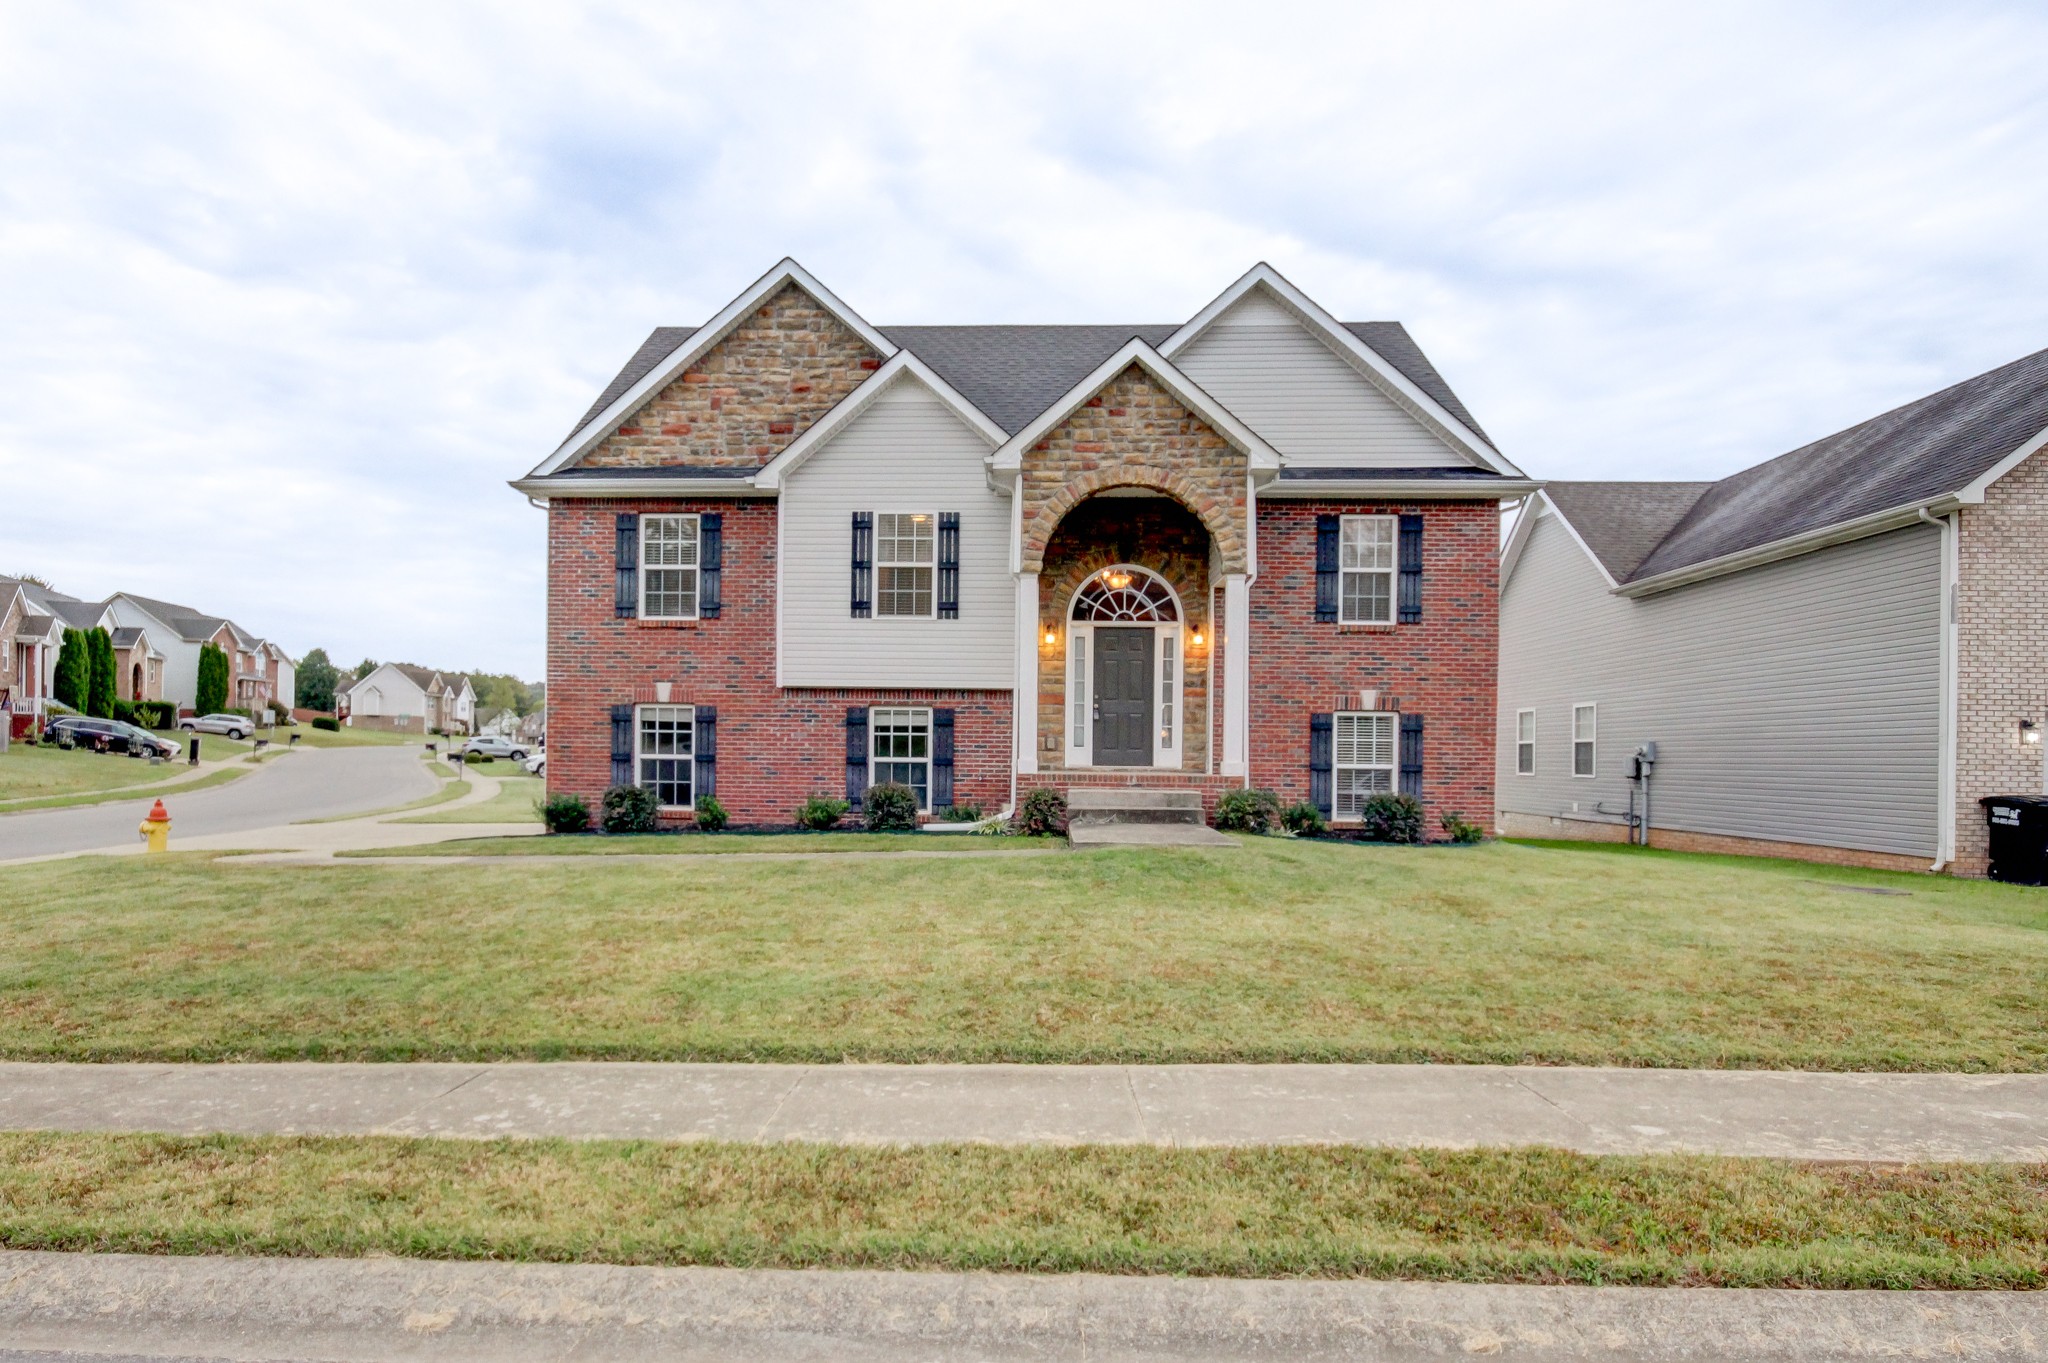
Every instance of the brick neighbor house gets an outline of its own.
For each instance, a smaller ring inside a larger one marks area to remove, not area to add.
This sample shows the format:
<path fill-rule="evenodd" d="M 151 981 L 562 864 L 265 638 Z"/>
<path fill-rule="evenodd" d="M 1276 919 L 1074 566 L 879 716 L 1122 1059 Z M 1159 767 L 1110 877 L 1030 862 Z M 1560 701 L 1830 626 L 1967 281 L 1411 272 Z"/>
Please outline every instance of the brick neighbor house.
<path fill-rule="evenodd" d="M 1432 828 L 1445 811 L 1483 819 L 1492 807 L 1500 504 L 1535 487 L 1500 454 L 1398 322 L 1340 323 L 1267 266 L 1257 266 L 1183 324 L 874 327 L 793 262 L 784 261 L 700 327 L 657 328 L 554 453 L 513 487 L 545 505 L 549 519 L 548 788 L 593 797 L 619 782 L 651 786 L 676 822 L 712 793 L 740 824 L 783 824 L 810 793 L 856 798 L 883 779 L 911 785 L 926 811 L 968 805 L 996 813 L 1033 787 L 1130 787 L 1218 793 L 1253 784 L 1350 819 L 1374 790 L 1417 794 Z"/>
<path fill-rule="evenodd" d="M 1648 800 L 1648 839 L 1655 845 L 1983 875 L 1988 857 L 1983 795 L 2043 793 L 2048 690 L 2048 351 L 2039 352 L 1713 483 L 1547 483 L 1504 550 L 1498 825 L 1503 832 L 1622 840 Z M 1636 752 L 1656 745 L 1647 783 L 1637 777 Z"/>

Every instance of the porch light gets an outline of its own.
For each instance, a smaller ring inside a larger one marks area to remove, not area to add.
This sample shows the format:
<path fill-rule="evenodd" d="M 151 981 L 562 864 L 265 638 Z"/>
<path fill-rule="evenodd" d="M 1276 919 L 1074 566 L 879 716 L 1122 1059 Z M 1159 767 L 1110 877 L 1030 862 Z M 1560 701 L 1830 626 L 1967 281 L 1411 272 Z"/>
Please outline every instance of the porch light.
<path fill-rule="evenodd" d="M 1055 629 L 1048 627 L 1043 631 L 1043 641 L 1046 646 L 1053 646 L 1057 641 L 1057 634 Z"/>
<path fill-rule="evenodd" d="M 1199 628 L 1193 631 L 1191 640 L 1192 646 L 1199 648 L 1204 645 L 1204 637 L 1203 633 Z"/>
<path fill-rule="evenodd" d="M 1114 570 L 1105 570 L 1102 575 L 1102 579 L 1112 590 L 1121 590 L 1128 587 L 1132 581 L 1132 576 L 1129 572 Z"/>
<path fill-rule="evenodd" d="M 2042 730 L 2036 722 L 2030 719 L 2021 719 L 2018 724 L 2020 741 L 2026 745 L 2039 745 L 2042 741 Z"/>

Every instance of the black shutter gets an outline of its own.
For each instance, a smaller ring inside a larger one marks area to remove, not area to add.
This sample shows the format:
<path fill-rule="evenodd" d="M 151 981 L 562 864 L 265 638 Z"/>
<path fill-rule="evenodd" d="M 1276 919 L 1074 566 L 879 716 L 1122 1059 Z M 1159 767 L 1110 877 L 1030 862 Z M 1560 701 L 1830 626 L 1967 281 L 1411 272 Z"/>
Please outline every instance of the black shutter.
<path fill-rule="evenodd" d="M 693 802 L 715 794 L 716 730 L 716 707 L 699 705 L 694 710 L 694 741 Z"/>
<path fill-rule="evenodd" d="M 1420 800 L 1422 796 L 1423 752 L 1423 717 L 1419 714 L 1402 714 L 1400 718 L 1400 793 Z"/>
<path fill-rule="evenodd" d="M 868 710 L 864 707 L 849 707 L 846 713 L 846 799 L 858 806 L 865 795 L 868 783 Z"/>
<path fill-rule="evenodd" d="M 639 516 L 635 513 L 618 513 L 616 520 L 615 543 L 616 566 L 615 589 L 615 615 L 621 619 L 638 615 L 638 586 Z"/>
<path fill-rule="evenodd" d="M 611 706 L 611 785 L 616 786 L 633 784 L 633 731 L 635 707 L 629 704 Z"/>
<path fill-rule="evenodd" d="M 932 710 L 932 766 L 930 803 L 934 810 L 949 808 L 954 804 L 954 737 L 955 711 L 949 707 Z"/>
<path fill-rule="evenodd" d="M 706 619 L 719 618 L 721 610 L 722 566 L 722 513 L 705 513 L 699 516 L 699 591 L 698 598 L 699 616 Z"/>
<path fill-rule="evenodd" d="M 1420 622 L 1422 616 L 1422 553 L 1423 519 L 1421 515 L 1403 514 L 1398 519 L 1398 621 L 1402 623 Z"/>
<path fill-rule="evenodd" d="M 856 618 L 869 618 L 871 614 L 872 512 L 853 512 L 852 517 L 851 585 L 851 617 Z"/>
<path fill-rule="evenodd" d="M 1340 517 L 1333 514 L 1317 515 L 1315 560 L 1316 574 L 1315 619 L 1319 622 L 1336 622 L 1338 618 L 1339 586 L 1339 533 Z"/>
<path fill-rule="evenodd" d="M 940 513 L 938 517 L 937 555 L 938 615 L 939 619 L 957 619 L 959 615 L 959 563 L 960 519 L 958 513 Z"/>
<path fill-rule="evenodd" d="M 1332 758 L 1333 717 L 1330 713 L 1317 713 L 1310 716 L 1310 801 L 1326 820 L 1333 816 Z"/>

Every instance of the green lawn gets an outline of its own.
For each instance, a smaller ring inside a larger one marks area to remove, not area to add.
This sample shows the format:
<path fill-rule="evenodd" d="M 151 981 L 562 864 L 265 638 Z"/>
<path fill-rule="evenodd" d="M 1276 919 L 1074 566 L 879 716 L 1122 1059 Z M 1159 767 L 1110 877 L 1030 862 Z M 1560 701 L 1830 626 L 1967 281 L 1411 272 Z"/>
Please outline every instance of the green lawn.
<path fill-rule="evenodd" d="M 399 821 L 404 823 L 445 824 L 493 823 L 530 824 L 540 822 L 535 803 L 544 796 L 544 782 L 535 777 L 502 775 L 480 767 L 482 774 L 493 776 L 500 782 L 500 791 L 495 797 L 482 803 L 423 815 Z"/>
<path fill-rule="evenodd" d="M 839 1061 L 1481 1061 L 1846 1069 L 2048 1070 L 2048 894 L 1986 883 L 1586 846 L 1410 849 L 1252 839 L 1231 850 L 1121 850 L 1015 857 L 606 860 L 255 866 L 194 853 L 0 868 L 0 1056 L 31 1059 L 608 1058 Z"/>
<path fill-rule="evenodd" d="M 1247 1149 L 764 1146 L 603 1142 L 206 1137 L 12 1133 L 0 1136 L 0 1246 L 13 1249 L 651 1264 L 1074 1272 L 1747 1287 L 2009 1289 L 2048 1284 L 2048 1165 L 1873 1166 L 1679 1156 L 1594 1158 L 1551 1150 L 1434 1151 L 1312 1147 Z"/>
<path fill-rule="evenodd" d="M 0 805 L 0 814 L 104 804 L 125 800 L 144 800 L 161 796 L 173 799 L 226 784 L 249 774 L 249 765 L 214 769 L 194 779 L 176 780 L 169 778 L 143 786 L 23 800 Z M 180 766 L 181 773 L 190 770 Z"/>
<path fill-rule="evenodd" d="M 545 837 L 478 837 L 431 844 L 336 853 L 339 857 L 560 856 L 659 855 L 708 855 L 737 853 L 950 852 L 1021 852 L 1065 850 L 1064 840 L 956 835 L 843 832 L 618 835 Z M 433 822 L 467 823 L 468 809 L 447 812 Z"/>
<path fill-rule="evenodd" d="M 0 803 L 88 793 L 161 783 L 184 769 L 180 767 L 152 766 L 146 761 L 115 754 L 98 754 L 82 749 L 70 750 L 16 741 L 0 757 Z"/>

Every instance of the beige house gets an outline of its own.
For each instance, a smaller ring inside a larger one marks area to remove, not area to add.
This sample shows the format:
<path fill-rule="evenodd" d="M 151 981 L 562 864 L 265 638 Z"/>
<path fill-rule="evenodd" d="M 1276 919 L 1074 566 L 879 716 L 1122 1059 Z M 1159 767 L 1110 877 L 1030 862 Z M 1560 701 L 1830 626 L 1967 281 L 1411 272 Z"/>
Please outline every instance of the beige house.
<path fill-rule="evenodd" d="M 449 674 L 409 664 L 384 663 L 336 695 L 337 713 L 344 723 L 356 727 L 427 733 L 435 731 L 463 734 L 471 733 L 475 722 L 476 699 L 472 681 L 466 674 Z"/>

